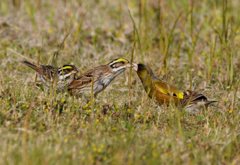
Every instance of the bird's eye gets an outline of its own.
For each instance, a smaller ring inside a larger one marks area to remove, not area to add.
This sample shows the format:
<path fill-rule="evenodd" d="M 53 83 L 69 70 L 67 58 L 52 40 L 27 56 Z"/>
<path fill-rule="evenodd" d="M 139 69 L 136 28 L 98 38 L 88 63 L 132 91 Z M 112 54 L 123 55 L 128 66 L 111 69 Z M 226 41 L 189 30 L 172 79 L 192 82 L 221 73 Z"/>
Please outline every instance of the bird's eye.
<path fill-rule="evenodd" d="M 71 72 L 72 70 L 72 68 L 62 68 L 58 71 L 60 75 L 61 74 L 66 74 Z"/>
<path fill-rule="evenodd" d="M 173 92 L 173 96 L 177 97 L 178 96 L 174 93 Z"/>

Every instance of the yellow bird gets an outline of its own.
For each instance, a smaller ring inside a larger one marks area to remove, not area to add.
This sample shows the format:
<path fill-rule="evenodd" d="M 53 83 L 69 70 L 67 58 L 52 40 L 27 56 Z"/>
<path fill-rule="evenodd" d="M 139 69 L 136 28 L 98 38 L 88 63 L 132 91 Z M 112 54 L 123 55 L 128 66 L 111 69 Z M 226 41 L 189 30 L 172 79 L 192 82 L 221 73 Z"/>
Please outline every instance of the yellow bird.
<path fill-rule="evenodd" d="M 145 90 L 149 97 L 155 99 L 159 104 L 163 104 L 170 105 L 168 104 L 173 103 L 176 105 L 181 105 L 181 106 L 186 108 L 186 111 L 193 113 L 198 112 L 201 108 L 202 107 L 206 107 L 212 103 L 217 102 L 215 101 L 209 101 L 205 95 L 192 91 L 188 90 L 186 91 L 182 91 L 176 88 L 157 78 L 149 67 L 143 64 L 133 64 L 133 68 L 137 73 L 143 85 Z"/>

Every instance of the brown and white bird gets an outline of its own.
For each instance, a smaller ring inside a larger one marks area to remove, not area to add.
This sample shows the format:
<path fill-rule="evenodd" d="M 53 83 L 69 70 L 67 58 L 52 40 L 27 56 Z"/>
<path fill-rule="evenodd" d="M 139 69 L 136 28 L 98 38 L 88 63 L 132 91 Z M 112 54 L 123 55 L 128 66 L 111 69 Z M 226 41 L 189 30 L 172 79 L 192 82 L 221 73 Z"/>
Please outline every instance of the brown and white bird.
<path fill-rule="evenodd" d="M 40 77 L 41 83 L 47 88 L 51 88 L 49 87 L 57 85 L 56 86 L 57 91 L 61 91 L 66 89 L 69 84 L 74 80 L 76 73 L 78 73 L 78 70 L 76 66 L 72 65 L 64 65 L 61 67 L 60 68 L 54 67 L 50 65 L 38 65 L 30 62 L 26 60 L 24 60 L 20 62 L 24 63 L 23 64 L 31 68 L 37 72 L 39 79 Z"/>
<path fill-rule="evenodd" d="M 115 78 L 116 77 L 123 72 L 128 68 L 132 66 L 131 65 L 128 60 L 127 60 L 123 58 L 118 58 L 105 65 L 101 65 L 87 71 L 72 81 L 68 87 L 68 90 L 72 95 L 81 96 L 82 94 L 89 93 L 93 92 L 94 97 L 95 97 L 109 85 Z"/>
<path fill-rule="evenodd" d="M 154 99 L 160 104 L 165 104 L 170 105 L 168 104 L 173 103 L 177 105 L 180 105 L 186 109 L 186 111 L 193 113 L 197 112 L 202 108 L 200 107 L 205 107 L 217 101 L 209 101 L 206 96 L 203 95 L 203 94 L 188 90 L 186 91 L 182 91 L 171 85 L 161 80 L 154 75 L 150 67 L 147 66 L 143 64 L 134 64 L 134 69 L 137 73 L 143 85 L 145 90 L 149 97 Z"/>

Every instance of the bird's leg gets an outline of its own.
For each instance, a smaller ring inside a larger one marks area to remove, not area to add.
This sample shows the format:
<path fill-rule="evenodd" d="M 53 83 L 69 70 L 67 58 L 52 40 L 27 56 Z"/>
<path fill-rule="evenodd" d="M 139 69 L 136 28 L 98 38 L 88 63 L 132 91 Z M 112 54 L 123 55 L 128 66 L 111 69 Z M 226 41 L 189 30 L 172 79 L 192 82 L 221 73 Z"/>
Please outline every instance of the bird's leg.
<path fill-rule="evenodd" d="M 83 107 L 83 109 L 93 109 L 93 107 L 95 104 L 95 100 L 96 96 L 94 95 L 95 96 L 90 98 L 90 99 L 85 97 L 84 95 L 84 100 L 86 100 L 86 103 Z"/>

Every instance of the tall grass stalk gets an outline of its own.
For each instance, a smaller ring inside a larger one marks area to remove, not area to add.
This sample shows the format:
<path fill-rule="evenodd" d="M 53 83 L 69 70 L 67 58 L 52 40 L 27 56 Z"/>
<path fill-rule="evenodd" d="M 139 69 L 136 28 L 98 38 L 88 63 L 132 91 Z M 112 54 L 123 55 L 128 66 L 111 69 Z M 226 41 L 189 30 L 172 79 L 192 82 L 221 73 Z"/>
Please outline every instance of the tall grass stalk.
<path fill-rule="evenodd" d="M 26 6 L 26 10 L 29 17 L 33 26 L 36 28 L 38 28 L 36 24 L 36 20 L 35 16 L 37 11 L 36 7 L 33 2 L 32 2 L 29 0 L 25 0 L 24 5 L 25 8 Z"/>
<path fill-rule="evenodd" d="M 140 34 L 141 36 L 142 34 L 142 30 L 143 32 L 142 25 L 143 16 L 144 8 L 144 1 L 146 0 L 139 0 L 138 7 L 139 19 L 138 26 Z"/>
<path fill-rule="evenodd" d="M 193 61 L 193 57 L 195 49 L 195 38 L 193 30 L 194 25 L 193 24 L 193 20 L 194 20 L 193 16 L 194 10 L 193 12 L 194 6 L 193 0 L 189 0 L 188 4 L 189 6 L 189 15 L 190 31 L 191 43 L 191 47 L 188 53 L 189 63 L 188 67 L 189 66 L 188 72 L 189 70 L 189 79 L 190 89 L 192 89 L 192 82 L 193 74 L 192 76 L 193 72 L 192 74 Z"/>
<path fill-rule="evenodd" d="M 143 56 L 144 56 L 143 54 L 141 42 L 141 35 L 136 25 L 136 23 L 133 17 L 133 15 L 132 15 L 130 10 L 128 6 L 128 13 L 129 15 L 133 26 L 134 42 L 137 42 L 137 46 L 138 46 L 141 58 L 143 61 Z"/>
<path fill-rule="evenodd" d="M 22 137 L 22 143 L 23 147 L 22 150 L 23 158 L 23 162 L 27 165 L 29 164 L 29 147 L 28 143 L 29 135 L 29 123 L 32 112 L 33 107 L 32 103 L 31 103 L 28 108 L 27 111 L 26 115 L 25 115 L 23 128 L 25 128 L 21 131 L 23 131 L 22 134 L 23 134 Z"/>
<path fill-rule="evenodd" d="M 229 0 L 222 0 L 222 35 L 221 39 L 222 38 L 224 43 L 227 43 L 228 41 L 228 36 L 227 21 L 227 1 Z"/>
<path fill-rule="evenodd" d="M 12 0 L 12 2 L 13 6 L 17 9 L 19 9 L 21 5 L 21 0 Z"/>
<path fill-rule="evenodd" d="M 158 16 L 158 21 L 157 19 L 158 24 L 157 22 L 158 28 L 158 34 L 160 38 L 162 34 L 162 27 L 163 25 L 162 20 L 163 22 L 162 9 L 163 11 L 162 7 L 163 3 L 162 5 L 162 0 L 158 0 L 158 14 L 157 12 Z M 159 40 L 160 44 L 161 42 L 160 41 L 162 40 Z"/>
<path fill-rule="evenodd" d="M 191 38 L 193 38 L 193 31 L 194 26 L 193 22 L 194 24 L 193 19 L 194 21 L 193 15 L 194 1 L 193 0 L 189 0 L 189 9 L 190 15 L 189 13 L 190 19 L 190 30 Z"/>
<path fill-rule="evenodd" d="M 92 78 L 91 82 L 92 80 L 91 86 L 91 98 L 90 103 L 92 114 L 94 114 L 94 106 L 95 102 L 94 93 L 94 80 L 95 82 L 94 77 L 92 77 Z M 92 115 L 92 119 L 94 119 L 94 115 Z M 89 104 L 88 102 L 87 104 Z"/>
<path fill-rule="evenodd" d="M 182 12 L 180 12 L 178 16 L 175 20 L 170 30 L 169 34 L 167 34 L 167 39 L 164 46 L 164 52 L 163 61 L 163 65 L 165 72 L 167 71 L 168 63 L 169 55 L 170 57 L 169 50 L 171 45 L 173 41 L 174 36 L 174 32 L 176 28 L 178 22 L 182 15 Z"/>
<path fill-rule="evenodd" d="M 138 34 L 139 34 L 137 29 L 136 24 L 133 17 L 132 16 L 131 12 L 128 7 L 128 10 L 132 23 L 134 31 L 133 30 L 134 36 L 134 40 L 132 49 L 131 53 L 130 62 L 132 64 L 134 60 L 134 56 L 136 45 L 136 43 L 138 40 L 139 46 L 141 45 L 140 38 Z M 129 106 L 131 106 L 132 96 L 132 84 L 131 86 L 132 80 L 132 67 L 130 67 L 129 80 L 128 84 L 129 88 Z"/>
<path fill-rule="evenodd" d="M 68 31 L 61 42 L 58 44 L 58 48 L 57 49 L 53 54 L 51 61 L 51 65 L 56 66 L 58 66 L 58 59 L 61 52 L 64 48 L 64 45 L 67 38 L 71 33 L 72 32 Z"/>
<path fill-rule="evenodd" d="M 231 37 L 230 36 L 229 32 L 231 31 L 231 32 L 233 31 L 232 26 L 230 26 L 232 22 L 228 19 L 228 0 L 222 0 L 222 32 L 220 38 L 222 47 L 222 51 L 224 55 L 227 62 L 227 79 L 227 83 L 231 88 L 232 86 L 234 75 L 233 58 L 234 51 L 233 50 L 232 44 L 234 43 Z"/>
<path fill-rule="evenodd" d="M 37 65 L 39 65 L 41 60 L 40 52 L 38 50 L 37 52 Z M 35 77 L 35 83 L 37 81 L 37 77 L 38 77 L 36 72 Z"/>
<path fill-rule="evenodd" d="M 211 46 L 209 55 L 206 56 L 208 57 L 207 60 L 208 60 L 207 65 L 207 82 L 210 82 L 212 76 L 213 68 L 213 64 L 216 52 L 216 47 L 217 39 L 215 36 L 212 42 L 211 40 Z"/>

